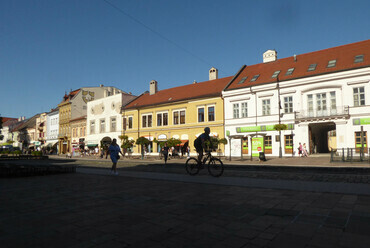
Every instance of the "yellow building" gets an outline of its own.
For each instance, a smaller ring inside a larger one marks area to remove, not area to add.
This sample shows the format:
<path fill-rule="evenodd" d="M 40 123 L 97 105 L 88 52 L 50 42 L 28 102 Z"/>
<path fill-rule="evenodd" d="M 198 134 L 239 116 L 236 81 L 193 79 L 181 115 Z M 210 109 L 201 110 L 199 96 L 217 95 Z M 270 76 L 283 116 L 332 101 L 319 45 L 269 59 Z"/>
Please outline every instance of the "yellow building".
<path fill-rule="evenodd" d="M 221 97 L 221 92 L 231 80 L 232 77 L 217 79 L 217 69 L 211 68 L 209 81 L 198 83 L 195 82 L 191 84 L 159 91 L 157 89 L 157 81 L 150 81 L 150 91 L 140 96 L 124 107 L 122 112 L 124 120 L 123 134 L 134 140 L 142 136 L 146 137 L 151 142 L 148 149 L 151 154 L 158 154 L 161 148 L 159 145 L 153 142 L 154 138 L 159 141 L 164 141 L 173 138 L 181 139 L 182 143 L 176 150 L 180 150 L 183 147 L 190 146 L 191 153 L 195 153 L 193 143 L 197 136 L 203 133 L 205 127 L 210 127 L 212 136 L 220 138 L 224 138 L 224 113 L 223 100 Z M 140 153 L 140 146 L 134 146 L 133 153 Z M 223 149 L 222 144 L 219 148 Z"/>
<path fill-rule="evenodd" d="M 63 101 L 58 105 L 59 111 L 59 133 L 58 137 L 59 147 L 59 154 L 65 154 L 71 151 L 71 128 L 70 124 L 71 116 L 71 110 L 72 106 L 71 103 L 71 99 L 81 90 L 77 89 L 79 90 L 72 91 L 67 95 L 66 93 L 64 97 L 63 96 Z"/>

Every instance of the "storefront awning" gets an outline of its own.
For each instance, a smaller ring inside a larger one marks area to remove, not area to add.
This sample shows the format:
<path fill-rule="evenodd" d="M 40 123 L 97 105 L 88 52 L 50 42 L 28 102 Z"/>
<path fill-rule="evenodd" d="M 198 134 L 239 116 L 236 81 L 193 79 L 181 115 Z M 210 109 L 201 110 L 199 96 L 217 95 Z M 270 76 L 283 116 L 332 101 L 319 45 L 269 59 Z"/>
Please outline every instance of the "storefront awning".
<path fill-rule="evenodd" d="M 184 146 L 189 140 L 181 140 L 181 142 L 180 146 Z"/>
<path fill-rule="evenodd" d="M 93 147 L 98 146 L 98 144 L 87 144 L 88 147 Z"/>

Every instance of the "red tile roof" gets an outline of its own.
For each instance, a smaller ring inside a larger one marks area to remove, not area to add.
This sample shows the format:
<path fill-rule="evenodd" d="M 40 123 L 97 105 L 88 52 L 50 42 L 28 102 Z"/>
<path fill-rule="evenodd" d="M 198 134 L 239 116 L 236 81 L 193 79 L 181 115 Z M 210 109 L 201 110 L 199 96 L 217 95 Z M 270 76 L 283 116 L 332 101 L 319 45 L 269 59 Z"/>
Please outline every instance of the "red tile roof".
<path fill-rule="evenodd" d="M 159 91 L 152 95 L 146 93 L 138 97 L 134 100 L 124 107 L 124 109 L 133 109 L 148 106 L 175 102 L 192 99 L 221 96 L 221 93 L 225 86 L 229 83 L 233 76 L 228 77 L 202 82 L 171 88 Z"/>
<path fill-rule="evenodd" d="M 68 102 L 81 90 L 79 89 L 72 91 L 68 94 L 69 95 L 65 94 L 61 103 Z"/>
<path fill-rule="evenodd" d="M 255 85 L 276 82 L 278 78 L 271 78 L 275 71 L 281 71 L 278 77 L 279 82 L 294 79 L 301 78 L 330 73 L 370 66 L 370 40 L 367 40 L 359 42 L 345 45 L 309 53 L 296 56 L 296 61 L 294 60 L 294 56 L 277 60 L 272 62 L 258 64 L 250 66 L 246 66 L 229 85 L 226 90 L 230 90 L 234 89 L 247 87 Z M 363 62 L 354 63 L 355 56 L 363 54 L 364 58 Z M 330 68 L 326 68 L 330 60 L 336 60 L 336 65 Z M 311 64 L 317 64 L 316 70 L 312 71 L 308 71 L 308 69 Z M 287 69 L 294 68 L 292 75 L 286 75 Z M 253 77 L 259 74 L 259 78 L 254 82 L 249 82 Z M 247 77 L 244 83 L 239 83 L 243 77 Z"/>
<path fill-rule="evenodd" d="M 9 120 L 17 120 L 17 118 L 3 117 L 2 118 L 2 122 L 3 124 Z"/>

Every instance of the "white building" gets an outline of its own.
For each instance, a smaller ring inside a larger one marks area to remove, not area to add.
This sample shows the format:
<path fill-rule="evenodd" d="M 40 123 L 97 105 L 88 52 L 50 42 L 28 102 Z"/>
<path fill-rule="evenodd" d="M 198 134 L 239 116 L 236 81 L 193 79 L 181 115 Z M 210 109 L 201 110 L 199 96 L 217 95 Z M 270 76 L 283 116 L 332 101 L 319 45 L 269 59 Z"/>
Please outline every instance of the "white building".
<path fill-rule="evenodd" d="M 106 143 L 110 143 L 114 138 L 117 139 L 117 143 L 121 145 L 119 137 L 122 133 L 122 127 L 123 127 L 121 111 L 121 107 L 137 97 L 123 92 L 117 94 L 88 102 L 87 103 L 87 119 L 86 123 L 87 129 L 87 134 L 85 143 L 90 149 L 101 146 L 101 142 Z"/>
<path fill-rule="evenodd" d="M 47 124 L 46 133 L 46 141 L 45 145 L 48 147 L 58 149 L 58 145 L 59 125 L 59 109 L 57 108 L 52 110 L 50 111 L 52 112 L 47 113 L 46 120 L 46 126 Z M 55 151 L 56 153 L 58 152 L 56 151 Z"/>
<path fill-rule="evenodd" d="M 256 156 L 261 149 L 268 156 L 279 156 L 280 145 L 279 140 L 279 132 L 274 129 L 274 125 L 279 123 L 288 125 L 288 130 L 281 131 L 281 150 L 282 156 L 297 156 L 299 143 L 306 144 L 309 153 L 328 153 L 330 149 L 343 148 L 359 148 L 361 144 L 361 126 L 363 130 L 365 148 L 367 148 L 367 135 L 370 130 L 370 40 L 364 41 L 281 59 L 277 59 L 276 51 L 270 50 L 263 55 L 264 63 L 250 66 L 243 66 L 228 85 L 223 92 L 225 111 L 225 137 L 229 137 L 230 142 L 225 149 L 226 156 L 251 156 L 253 151 Z"/>

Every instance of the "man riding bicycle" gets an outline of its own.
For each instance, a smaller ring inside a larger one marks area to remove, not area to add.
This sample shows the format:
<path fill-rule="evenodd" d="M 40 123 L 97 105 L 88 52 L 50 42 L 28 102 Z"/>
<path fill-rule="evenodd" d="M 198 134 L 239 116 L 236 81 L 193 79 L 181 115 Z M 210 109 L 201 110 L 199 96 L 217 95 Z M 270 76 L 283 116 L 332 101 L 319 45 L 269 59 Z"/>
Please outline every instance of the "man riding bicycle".
<path fill-rule="evenodd" d="M 209 134 L 210 134 L 210 129 L 211 128 L 207 127 L 204 129 L 204 133 L 203 133 L 197 137 L 194 142 L 194 146 L 198 154 L 198 163 L 201 164 L 202 162 L 203 155 L 203 151 L 206 149 L 205 141 L 209 141 L 212 148 L 212 145 Z"/>

